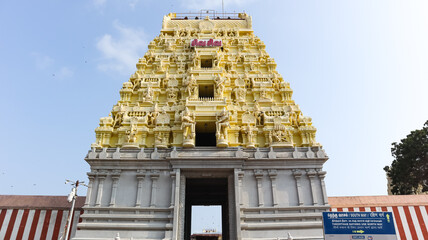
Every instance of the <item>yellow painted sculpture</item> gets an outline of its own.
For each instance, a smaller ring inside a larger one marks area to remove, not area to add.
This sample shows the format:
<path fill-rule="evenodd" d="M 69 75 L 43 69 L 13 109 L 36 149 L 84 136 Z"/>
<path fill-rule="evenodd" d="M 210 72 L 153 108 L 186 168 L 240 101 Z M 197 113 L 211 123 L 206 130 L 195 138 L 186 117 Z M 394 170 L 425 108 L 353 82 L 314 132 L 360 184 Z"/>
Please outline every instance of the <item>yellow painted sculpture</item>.
<path fill-rule="evenodd" d="M 263 147 L 290 147 L 319 146 L 315 141 L 316 128 L 312 126 L 311 118 L 303 116 L 299 108 L 292 99 L 292 91 L 289 85 L 276 70 L 276 62 L 266 53 L 264 43 L 254 35 L 251 24 L 251 17 L 245 14 L 239 14 L 239 18 L 230 20 L 202 19 L 183 19 L 172 13 L 164 17 L 161 33 L 149 44 L 147 53 L 136 64 L 137 70 L 123 86 L 120 92 L 120 99 L 109 116 L 100 119 L 100 125 L 96 130 L 96 141 L 92 146 L 97 148 L 106 147 L 136 148 L 143 147 L 169 148 L 174 146 L 181 147 L 198 147 L 198 126 L 214 126 L 215 129 L 205 129 L 204 133 L 215 135 L 217 147 L 235 147 L 240 146 L 248 148 Z"/>

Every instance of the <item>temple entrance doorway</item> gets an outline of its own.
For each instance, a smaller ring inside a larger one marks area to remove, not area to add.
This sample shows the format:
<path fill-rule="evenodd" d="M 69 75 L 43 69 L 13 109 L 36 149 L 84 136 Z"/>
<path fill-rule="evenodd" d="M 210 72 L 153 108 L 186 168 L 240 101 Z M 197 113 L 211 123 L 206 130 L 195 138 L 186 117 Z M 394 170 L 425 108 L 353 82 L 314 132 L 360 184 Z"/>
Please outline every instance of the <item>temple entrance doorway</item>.
<path fill-rule="evenodd" d="M 192 231 L 191 226 L 192 218 L 191 220 L 193 206 L 213 206 L 213 205 L 221 207 L 221 229 L 217 229 L 217 231 L 222 232 L 222 240 L 229 240 L 229 216 L 228 191 L 228 178 L 186 178 L 185 203 L 185 213 L 184 236 L 184 240 L 190 240 L 191 235 Z M 207 219 L 211 216 L 206 216 Z"/>

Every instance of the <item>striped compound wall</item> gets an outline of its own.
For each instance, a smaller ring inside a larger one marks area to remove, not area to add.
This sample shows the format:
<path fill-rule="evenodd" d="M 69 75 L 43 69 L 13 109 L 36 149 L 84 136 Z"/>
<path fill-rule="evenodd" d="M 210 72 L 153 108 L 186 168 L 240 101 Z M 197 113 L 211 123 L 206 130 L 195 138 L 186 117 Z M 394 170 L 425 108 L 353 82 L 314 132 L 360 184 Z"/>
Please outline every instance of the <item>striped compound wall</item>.
<path fill-rule="evenodd" d="M 41 239 L 60 239 L 66 229 L 66 224 L 71 204 L 67 202 L 67 197 L 59 196 L 6 196 L 4 195 L 0 197 L 0 239 L 8 240 L 11 239 L 32 239 L 36 240 Z M 71 227 L 71 235 L 73 236 L 76 230 L 76 225 L 78 223 L 84 201 L 84 197 L 79 197 L 76 202 L 77 211 L 74 214 Z"/>
<path fill-rule="evenodd" d="M 357 212 L 380 211 L 388 211 L 393 213 L 395 221 L 395 227 L 398 240 L 428 239 L 428 195 L 409 195 L 407 196 L 373 196 L 365 197 L 361 196 L 353 197 L 330 197 L 329 200 L 331 207 L 330 211 L 339 212 Z"/>
<path fill-rule="evenodd" d="M 68 203 L 65 196 L 28 196 L 0 195 L 0 239 L 60 239 L 65 230 L 65 226 L 71 204 Z M 399 240 L 428 239 L 428 195 L 409 195 L 407 196 L 367 196 L 345 197 L 329 197 L 329 203 L 332 211 L 344 212 L 389 211 L 394 214 L 397 237 Z M 71 236 L 74 236 L 80 217 L 85 198 L 79 196 L 76 202 L 76 211 L 73 218 Z"/>

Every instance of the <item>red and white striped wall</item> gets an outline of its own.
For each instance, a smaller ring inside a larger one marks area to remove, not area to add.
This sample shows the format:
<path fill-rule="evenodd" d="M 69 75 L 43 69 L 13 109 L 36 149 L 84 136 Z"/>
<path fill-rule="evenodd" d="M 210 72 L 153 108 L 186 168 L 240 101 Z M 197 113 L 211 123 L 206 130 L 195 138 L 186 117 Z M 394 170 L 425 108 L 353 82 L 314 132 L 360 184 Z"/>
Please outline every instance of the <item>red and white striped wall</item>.
<path fill-rule="evenodd" d="M 37 209 L 36 209 L 2 209 L 0 213 L 0 239 L 8 240 L 11 239 L 30 239 L 28 240 L 36 239 L 59 239 L 63 234 L 66 229 L 66 224 L 69 214 L 68 210 Z M 76 229 L 76 225 L 79 220 L 81 212 L 79 211 L 75 211 L 71 228 L 71 236 L 73 236 Z"/>
<path fill-rule="evenodd" d="M 393 213 L 395 221 L 395 227 L 397 234 L 397 239 L 428 239 L 428 233 L 427 229 L 428 223 L 428 206 L 394 206 L 392 207 L 360 207 L 338 208 L 331 208 L 331 211 L 338 212 L 357 212 L 380 211 L 388 211 Z"/>
<path fill-rule="evenodd" d="M 0 195 L 0 239 L 10 240 L 11 239 L 60 239 L 65 230 L 68 215 L 71 204 L 68 203 L 65 196 L 32 196 Z M 424 239 L 428 240 L 428 195 L 408 195 L 406 196 L 366 196 L 344 197 L 329 197 L 330 211 L 346 212 L 388 211 L 393 213 L 398 240 L 420 240 Z M 78 197 L 76 204 L 76 210 L 73 217 L 70 236 L 74 236 L 80 217 L 85 199 L 84 197 Z"/>
<path fill-rule="evenodd" d="M 66 225 L 71 205 L 67 200 L 67 196 L 30 196 L 8 195 L 0 195 L 0 239 L 8 240 L 10 239 L 14 240 L 27 239 L 31 240 L 60 239 L 66 229 Z M 74 236 L 77 224 L 80 220 L 80 215 L 83 213 L 82 208 L 85 198 L 83 197 L 78 197 L 76 203 L 76 209 L 72 221 L 70 235 Z"/>
<path fill-rule="evenodd" d="M 358 212 L 381 211 L 388 211 L 393 213 L 395 221 L 395 227 L 398 240 L 417 240 L 428 239 L 428 195 L 418 195 L 420 196 L 411 195 L 409 196 L 383 196 L 361 197 L 339 197 L 329 198 L 331 206 L 330 211 L 337 212 Z"/>

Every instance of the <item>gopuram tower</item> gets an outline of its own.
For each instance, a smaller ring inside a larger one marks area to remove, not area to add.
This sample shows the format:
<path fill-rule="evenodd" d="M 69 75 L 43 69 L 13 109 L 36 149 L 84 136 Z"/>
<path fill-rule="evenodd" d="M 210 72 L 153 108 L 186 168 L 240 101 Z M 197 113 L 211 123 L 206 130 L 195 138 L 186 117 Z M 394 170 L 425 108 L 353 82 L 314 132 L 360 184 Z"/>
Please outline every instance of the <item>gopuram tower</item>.
<path fill-rule="evenodd" d="M 321 212 L 329 209 L 324 181 L 325 173 L 321 168 L 328 158 L 321 146 L 315 140 L 316 127 L 312 126 L 311 118 L 303 115 L 299 107 L 292 99 L 292 91 L 289 85 L 276 70 L 276 62 L 266 53 L 264 43 L 253 34 L 251 17 L 246 14 L 191 14 L 181 15 L 172 13 L 164 17 L 160 34 L 148 46 L 148 51 L 136 64 L 137 70 L 123 86 L 120 92 L 120 99 L 107 117 L 102 117 L 96 131 L 96 140 L 85 159 L 90 166 L 88 191 L 83 215 L 74 239 L 126 239 L 175 240 L 190 239 L 192 205 L 222 205 L 222 234 L 224 240 L 245 240 L 310 239 L 323 239 Z"/>

